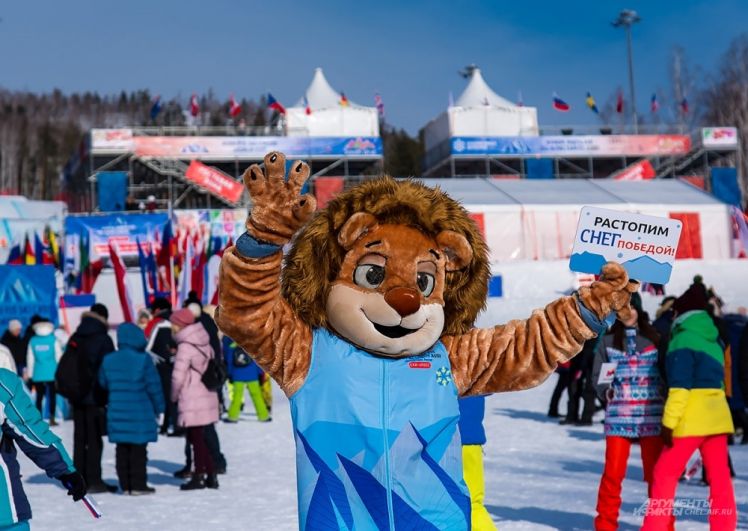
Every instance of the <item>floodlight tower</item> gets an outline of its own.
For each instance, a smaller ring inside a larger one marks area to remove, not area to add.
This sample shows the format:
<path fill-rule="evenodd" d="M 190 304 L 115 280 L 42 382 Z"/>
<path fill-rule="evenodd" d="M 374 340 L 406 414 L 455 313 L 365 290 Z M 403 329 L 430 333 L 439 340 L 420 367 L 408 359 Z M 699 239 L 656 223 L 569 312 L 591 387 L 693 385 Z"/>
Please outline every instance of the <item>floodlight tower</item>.
<path fill-rule="evenodd" d="M 638 118 L 636 108 L 636 103 L 634 83 L 632 48 L 631 29 L 632 25 L 642 20 L 634 10 L 623 9 L 619 14 L 617 19 L 612 22 L 612 25 L 617 28 L 623 27 L 625 29 L 627 41 L 628 63 L 629 80 L 630 88 L 633 122 L 634 133 L 638 135 Z"/>

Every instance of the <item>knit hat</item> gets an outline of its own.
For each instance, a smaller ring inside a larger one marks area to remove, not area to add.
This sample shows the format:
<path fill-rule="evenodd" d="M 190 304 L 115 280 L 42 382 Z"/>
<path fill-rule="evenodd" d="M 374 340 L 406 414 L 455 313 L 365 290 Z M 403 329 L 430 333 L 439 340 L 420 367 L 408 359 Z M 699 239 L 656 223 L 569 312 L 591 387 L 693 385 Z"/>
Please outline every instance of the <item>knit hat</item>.
<path fill-rule="evenodd" d="M 673 304 L 673 309 L 680 315 L 689 311 L 698 310 L 707 310 L 709 305 L 706 289 L 703 284 L 695 283 L 690 286 L 688 290 L 679 297 Z"/>
<path fill-rule="evenodd" d="M 164 310 L 169 311 L 172 309 L 172 306 L 168 299 L 161 297 L 156 297 L 152 302 L 150 308 L 153 313 Z"/>
<path fill-rule="evenodd" d="M 109 315 L 108 310 L 106 306 L 100 303 L 96 303 L 91 306 L 90 311 L 91 312 L 96 314 L 103 318 L 103 319 L 108 320 Z"/>
<path fill-rule="evenodd" d="M 194 323 L 195 319 L 193 312 L 186 308 L 183 308 L 172 313 L 169 319 L 171 323 L 181 327 L 184 327 Z"/>

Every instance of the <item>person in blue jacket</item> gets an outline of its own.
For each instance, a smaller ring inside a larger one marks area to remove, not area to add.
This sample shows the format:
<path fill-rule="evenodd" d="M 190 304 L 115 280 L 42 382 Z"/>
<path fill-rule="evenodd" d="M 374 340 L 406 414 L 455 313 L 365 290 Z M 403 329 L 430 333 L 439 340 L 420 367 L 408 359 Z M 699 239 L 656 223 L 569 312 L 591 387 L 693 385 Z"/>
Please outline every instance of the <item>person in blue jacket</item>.
<path fill-rule="evenodd" d="M 459 405 L 460 417 L 458 425 L 462 444 L 463 468 L 463 475 L 469 491 L 471 503 L 471 527 L 473 531 L 495 531 L 496 527 L 484 505 L 485 487 L 482 447 L 487 441 L 483 423 L 485 408 L 485 395 L 459 398 Z"/>
<path fill-rule="evenodd" d="M 261 370 L 250 356 L 245 351 L 226 336 L 224 340 L 228 348 L 224 349 L 227 354 L 228 377 L 231 384 L 231 401 L 228 411 L 227 422 L 238 422 L 244 398 L 244 389 L 248 391 L 256 412 L 259 422 L 266 422 L 272 420 L 269 414 L 268 409 L 262 394 L 262 390 L 259 382 Z"/>
<path fill-rule="evenodd" d="M 2 423 L 2 437 L 0 441 L 0 486 L 0 530 L 20 531 L 29 529 L 29 521 L 32 517 L 31 507 L 23 489 L 19 464 L 17 458 L 17 447 L 50 477 L 59 480 L 66 488 L 76 502 L 86 495 L 86 486 L 83 477 L 75 468 L 60 439 L 51 431 L 26 393 L 21 379 L 14 373 L 5 369 L 0 369 L 0 419 Z"/>
<path fill-rule="evenodd" d="M 118 349 L 104 358 L 99 374 L 99 384 L 109 392 L 107 422 L 109 441 L 116 444 L 116 468 L 121 489 L 125 494 L 137 495 L 154 493 L 155 489 L 147 485 L 146 465 L 147 461 L 147 443 L 157 441 L 159 424 L 158 417 L 164 413 L 165 403 L 159 376 L 151 358 L 145 350 L 147 341 L 142 330 L 132 323 L 123 323 L 117 330 Z"/>

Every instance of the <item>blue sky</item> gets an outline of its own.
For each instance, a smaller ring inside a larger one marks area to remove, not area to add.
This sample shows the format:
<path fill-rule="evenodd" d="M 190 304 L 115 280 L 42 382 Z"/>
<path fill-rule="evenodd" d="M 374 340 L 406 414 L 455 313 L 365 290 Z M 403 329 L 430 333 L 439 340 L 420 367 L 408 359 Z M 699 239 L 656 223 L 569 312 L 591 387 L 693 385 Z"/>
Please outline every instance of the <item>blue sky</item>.
<path fill-rule="evenodd" d="M 498 93 L 513 101 L 521 90 L 525 104 L 537 106 L 541 124 L 595 124 L 597 119 L 584 106 L 584 94 L 590 89 L 600 105 L 621 86 L 627 88 L 624 33 L 609 26 L 622 7 L 636 9 L 644 20 L 633 30 L 638 108 L 646 112 L 652 91 L 669 92 L 670 57 L 674 44 L 685 47 L 687 61 L 711 73 L 731 39 L 747 28 L 748 4 L 745 0 L 680 1 L 487 1 L 483 2 L 418 0 L 413 1 L 341 2 L 322 0 L 311 2 L 225 0 L 195 1 L 26 0 L 0 3 L 0 87 L 41 91 L 94 90 L 107 93 L 146 88 L 167 98 L 179 96 L 185 101 L 193 91 L 203 92 L 212 87 L 220 97 L 230 93 L 253 98 L 268 90 L 287 106 L 299 98 L 317 66 L 323 67 L 330 83 L 355 102 L 372 106 L 375 91 L 383 95 L 388 121 L 413 133 L 445 108 L 450 90 L 457 97 L 466 83 L 455 72 L 470 62 L 480 65 L 487 81 Z M 572 105 L 572 111 L 563 115 L 551 109 L 550 100 L 554 91 Z"/>

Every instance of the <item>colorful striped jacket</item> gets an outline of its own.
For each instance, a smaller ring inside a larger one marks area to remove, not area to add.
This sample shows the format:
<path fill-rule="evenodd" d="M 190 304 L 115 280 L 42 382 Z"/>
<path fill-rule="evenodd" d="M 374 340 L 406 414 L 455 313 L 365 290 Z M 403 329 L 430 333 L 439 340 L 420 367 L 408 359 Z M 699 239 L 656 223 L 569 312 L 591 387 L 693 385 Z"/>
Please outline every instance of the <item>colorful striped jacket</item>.
<path fill-rule="evenodd" d="M 593 377 L 598 393 L 602 396 L 609 387 L 614 391 L 608 401 L 605 419 L 605 435 L 633 438 L 660 435 L 664 401 L 664 387 L 658 366 L 658 351 L 655 345 L 646 338 L 636 333 L 636 329 L 627 329 L 624 350 L 613 347 L 613 336 L 609 334 L 600 341 L 597 349 L 593 373 Z M 604 362 L 617 363 L 611 384 L 598 384 L 600 368 Z"/>

